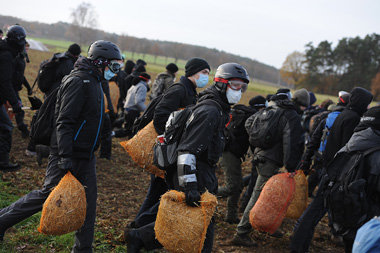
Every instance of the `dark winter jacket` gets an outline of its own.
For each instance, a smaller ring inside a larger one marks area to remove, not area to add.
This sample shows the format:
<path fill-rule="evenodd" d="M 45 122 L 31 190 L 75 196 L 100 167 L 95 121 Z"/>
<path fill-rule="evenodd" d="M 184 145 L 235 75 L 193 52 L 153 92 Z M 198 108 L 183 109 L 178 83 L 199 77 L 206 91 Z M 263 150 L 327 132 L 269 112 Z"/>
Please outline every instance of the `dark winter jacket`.
<path fill-rule="evenodd" d="M 369 217 L 378 216 L 380 215 L 380 151 L 378 150 L 369 155 L 365 158 L 364 173 L 364 177 L 367 181 L 369 183 L 367 187 L 371 187 L 371 189 L 367 189 L 367 194 L 371 191 L 370 198 L 372 201 L 370 205 L 370 213 Z M 371 148 L 380 146 L 380 131 L 372 129 L 370 127 L 363 130 L 354 133 L 348 142 L 339 152 L 365 151 Z"/>
<path fill-rule="evenodd" d="M 249 137 L 247 132 L 245 128 L 245 123 L 248 118 L 257 111 L 251 107 L 240 104 L 234 106 L 231 110 L 230 117 L 230 121 L 226 124 L 225 133 L 226 140 L 225 151 L 229 151 L 239 158 L 243 158 L 247 152 L 249 147 Z"/>
<path fill-rule="evenodd" d="M 306 147 L 305 151 L 303 155 L 302 160 L 311 163 L 311 160 L 314 154 L 318 149 L 320 146 L 321 140 L 323 135 L 323 131 L 325 127 L 328 114 L 319 123 L 315 130 L 313 132 L 310 140 Z M 342 111 L 346 108 L 343 106 L 336 106 L 333 111 L 335 112 L 338 111 Z"/>
<path fill-rule="evenodd" d="M 0 40 L 0 106 L 4 104 L 7 100 L 13 107 L 18 105 L 18 101 L 12 84 L 12 80 L 15 70 L 16 63 L 15 59 L 18 53 L 16 50 L 9 46 L 5 40 Z"/>
<path fill-rule="evenodd" d="M 123 102 L 126 97 L 128 89 L 131 87 L 127 85 L 126 78 L 129 76 L 123 71 L 119 71 L 119 73 L 112 79 L 111 80 L 115 81 L 119 88 L 119 95 L 118 104 L 116 109 L 123 109 L 124 104 Z"/>
<path fill-rule="evenodd" d="M 81 58 L 76 62 L 74 70 L 67 76 L 63 80 L 58 92 L 55 113 L 55 127 L 51 143 L 52 151 L 57 153 L 60 157 L 72 157 L 76 158 L 89 159 L 97 148 L 104 114 L 104 96 L 101 81 L 102 76 L 98 69 L 86 58 Z"/>
<path fill-rule="evenodd" d="M 62 57 L 59 61 L 59 65 L 57 67 L 55 71 L 56 79 L 52 84 L 50 89 L 46 92 L 46 95 L 50 94 L 51 92 L 61 84 L 63 77 L 67 75 L 73 70 L 75 62 L 76 62 L 77 58 L 72 55 L 71 53 L 67 52 L 65 52 Z"/>
<path fill-rule="evenodd" d="M 330 131 L 329 135 L 327 139 L 326 148 L 323 157 L 324 165 L 327 165 L 333 158 L 338 150 L 340 150 L 348 141 L 351 137 L 353 133 L 355 128 L 358 124 L 360 122 L 360 118 L 366 110 L 373 97 L 371 93 L 365 89 L 359 88 L 355 88 L 351 93 L 350 101 L 346 109 L 345 108 L 336 119 Z"/>
<path fill-rule="evenodd" d="M 214 86 L 208 88 L 200 94 L 200 98 L 198 103 L 208 100 L 212 100 L 218 104 L 211 103 L 203 104 L 195 108 L 193 112 L 187 127 L 178 146 L 178 152 L 189 153 L 195 155 L 196 159 L 198 190 L 203 193 L 207 188 L 212 193 L 216 193 L 217 189 L 217 179 L 215 173 L 215 165 L 221 156 L 223 151 L 225 142 L 224 135 L 224 128 L 229 119 L 230 106 L 216 89 Z"/>
<path fill-rule="evenodd" d="M 187 77 L 182 76 L 179 83 L 168 88 L 168 90 L 164 93 L 163 97 L 155 109 L 153 121 L 154 126 L 158 134 L 163 134 L 165 127 L 166 121 L 168 120 L 170 113 L 179 109 L 187 107 L 189 105 L 195 104 L 197 100 L 197 94 L 195 86 Z"/>
<path fill-rule="evenodd" d="M 151 100 L 160 95 L 163 94 L 166 89 L 171 86 L 174 82 L 175 75 L 167 71 L 159 74 L 158 74 L 152 86 L 152 91 L 149 97 L 150 97 Z"/>
<path fill-rule="evenodd" d="M 285 166 L 288 171 L 294 171 L 296 168 L 301 158 L 304 139 L 304 132 L 301 125 L 301 116 L 296 112 L 296 108 L 292 102 L 288 100 L 276 100 L 269 103 L 270 106 L 276 106 L 284 110 L 285 110 L 279 120 L 277 131 L 278 131 L 278 136 L 281 136 L 281 140 L 271 148 L 267 149 L 256 148 L 253 155 L 260 160 L 265 160 L 267 159 L 274 163 L 279 167 Z M 253 123 L 254 117 L 250 117 L 246 122 L 246 129 L 251 129 L 250 125 Z"/>
<path fill-rule="evenodd" d="M 13 88 L 14 86 L 15 91 L 19 91 L 22 89 L 22 85 L 24 85 L 29 91 L 31 88 L 28 81 L 26 79 L 24 75 L 25 70 L 26 66 L 25 58 L 24 54 L 20 53 L 21 54 L 18 54 L 15 60 L 15 69 L 12 80 Z"/>

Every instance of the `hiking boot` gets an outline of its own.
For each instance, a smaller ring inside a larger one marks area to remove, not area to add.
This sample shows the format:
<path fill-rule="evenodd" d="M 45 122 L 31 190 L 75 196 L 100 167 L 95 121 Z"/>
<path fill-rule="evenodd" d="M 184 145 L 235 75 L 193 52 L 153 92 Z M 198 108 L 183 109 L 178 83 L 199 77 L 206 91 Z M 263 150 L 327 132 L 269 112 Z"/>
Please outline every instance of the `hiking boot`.
<path fill-rule="evenodd" d="M 34 151 L 32 151 L 28 149 L 25 150 L 25 155 L 31 157 L 32 156 L 36 156 L 36 152 Z"/>
<path fill-rule="evenodd" d="M 126 130 L 123 128 L 118 128 L 120 129 L 115 129 L 114 131 L 115 133 L 115 137 L 118 138 L 122 137 L 126 137 L 128 134 L 127 130 Z"/>
<path fill-rule="evenodd" d="M 7 162 L 9 163 L 0 163 L 0 171 L 7 172 L 15 171 L 20 169 L 21 168 L 19 164 L 15 163 Z"/>
<path fill-rule="evenodd" d="M 248 235 L 250 234 L 246 234 L 238 235 L 240 234 L 235 234 L 233 238 L 230 242 L 231 245 L 239 246 L 250 247 L 256 247 L 257 245 L 257 243 Z"/>
<path fill-rule="evenodd" d="M 140 238 L 137 236 L 137 232 L 136 229 L 129 228 L 127 227 L 124 232 L 124 236 L 126 240 L 127 244 L 127 252 L 130 253 L 139 253 L 141 249 L 142 249 L 144 245 Z"/>
<path fill-rule="evenodd" d="M 26 125 L 25 124 L 18 127 L 21 132 L 21 135 L 23 139 L 25 139 L 29 137 L 29 131 Z"/>

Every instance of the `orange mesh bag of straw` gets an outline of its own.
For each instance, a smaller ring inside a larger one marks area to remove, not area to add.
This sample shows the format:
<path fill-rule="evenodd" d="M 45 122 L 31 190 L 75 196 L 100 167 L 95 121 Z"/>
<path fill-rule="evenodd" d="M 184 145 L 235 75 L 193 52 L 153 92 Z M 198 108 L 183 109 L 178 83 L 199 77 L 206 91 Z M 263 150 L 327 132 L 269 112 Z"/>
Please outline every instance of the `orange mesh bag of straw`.
<path fill-rule="evenodd" d="M 249 217 L 252 227 L 259 231 L 263 231 L 272 234 L 276 231 L 281 224 L 286 214 L 288 207 L 293 199 L 295 192 L 295 182 L 292 173 L 281 173 L 271 177 L 267 182 L 263 188 L 261 193 L 256 203 L 250 212 L 250 216 Z"/>
<path fill-rule="evenodd" d="M 126 141 L 120 142 L 120 144 L 128 153 L 131 157 L 134 162 L 138 164 L 138 166 L 159 177 L 164 178 L 165 172 L 154 165 L 153 164 L 153 148 L 156 142 L 157 134 L 153 125 L 153 121 L 152 121 L 142 129 L 131 139 Z"/>
<path fill-rule="evenodd" d="M 86 216 L 86 209 L 87 205 L 86 200 L 85 190 L 81 183 L 69 172 L 60 180 L 59 184 L 58 184 L 49 195 L 43 206 L 39 229 L 37 230 L 41 233 L 49 235 L 60 235 L 75 231 L 82 227 Z"/>
<path fill-rule="evenodd" d="M 286 217 L 293 219 L 298 219 L 302 214 L 305 210 L 307 206 L 308 194 L 308 183 L 305 175 L 302 170 L 297 170 L 295 177 L 294 175 L 295 185 L 295 195 L 293 200 L 288 208 L 286 215 Z"/>
<path fill-rule="evenodd" d="M 185 193 L 172 190 L 162 195 L 155 224 L 155 234 L 157 239 L 164 247 L 167 251 L 175 253 L 196 253 L 202 250 L 208 226 L 216 208 L 217 204 L 217 199 L 213 194 L 206 192 L 201 196 L 200 207 L 191 207 L 185 204 Z"/>

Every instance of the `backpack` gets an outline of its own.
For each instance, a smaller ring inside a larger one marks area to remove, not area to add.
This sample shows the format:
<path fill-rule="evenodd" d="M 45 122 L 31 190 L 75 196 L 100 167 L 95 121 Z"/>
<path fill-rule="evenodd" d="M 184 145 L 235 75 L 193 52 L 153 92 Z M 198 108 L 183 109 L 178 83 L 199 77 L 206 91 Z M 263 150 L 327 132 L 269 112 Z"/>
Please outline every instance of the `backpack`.
<path fill-rule="evenodd" d="M 317 108 L 312 108 L 308 110 L 306 110 L 303 114 L 301 118 L 301 125 L 304 130 L 309 133 L 311 129 L 309 128 L 311 119 L 313 116 L 321 112 L 324 109 L 320 108 L 316 107 Z"/>
<path fill-rule="evenodd" d="M 259 111 L 249 118 L 254 118 L 252 123 L 247 130 L 249 137 L 249 141 L 252 146 L 257 147 L 263 149 L 267 149 L 273 147 L 275 143 L 279 141 L 280 137 L 277 130 L 280 118 L 285 111 L 284 109 L 277 107 L 270 106 L 260 111 Z"/>
<path fill-rule="evenodd" d="M 380 150 L 380 146 L 377 146 L 364 151 L 346 152 L 341 152 L 337 154 L 332 162 L 327 166 L 327 172 L 330 180 L 325 197 L 325 202 L 330 215 L 333 232 L 338 235 L 347 235 L 358 228 L 372 217 L 368 217 L 370 205 L 369 197 L 372 194 L 367 190 L 375 187 L 370 185 L 368 180 L 364 178 L 365 162 L 365 157 L 375 151 Z"/>
<path fill-rule="evenodd" d="M 321 121 L 327 118 L 328 114 L 332 112 L 330 111 L 323 111 L 311 117 L 309 125 L 310 135 L 312 135 L 315 130 L 318 126 Z"/>
<path fill-rule="evenodd" d="M 44 93 L 48 92 L 50 90 L 52 83 L 56 82 L 57 81 L 56 72 L 60 62 L 62 61 L 60 60 L 68 57 L 63 54 L 65 53 L 55 53 L 52 58 L 49 59 L 42 62 L 39 69 L 38 74 L 35 80 L 35 84 L 37 82 L 39 89 Z"/>
<path fill-rule="evenodd" d="M 245 121 L 252 115 L 256 112 L 256 110 L 244 105 L 240 104 L 233 106 L 229 115 L 230 119 L 228 123 L 225 126 L 224 133 L 226 140 L 226 146 L 230 143 L 234 141 L 236 133 L 237 134 L 241 134 L 240 130 L 241 131 L 246 131 L 245 128 Z"/>
<path fill-rule="evenodd" d="M 329 113 L 326 119 L 325 128 L 324 126 L 323 133 L 321 139 L 320 145 L 318 151 L 321 154 L 323 154 L 326 148 L 327 140 L 331 129 L 337 117 L 341 112 L 342 111 L 334 111 L 330 113 Z"/>
<path fill-rule="evenodd" d="M 55 108 L 59 87 L 57 87 L 49 94 L 38 111 L 37 111 L 33 117 L 33 120 L 31 126 L 30 136 L 37 146 L 39 144 L 50 146 L 50 141 L 51 135 L 53 131 Z"/>
<path fill-rule="evenodd" d="M 182 110 L 172 112 L 169 117 L 166 123 L 164 135 L 158 137 L 158 141 L 155 145 L 153 149 L 154 156 L 153 163 L 161 169 L 165 170 L 169 169 L 172 165 L 176 164 L 178 155 L 177 154 L 177 148 L 182 137 L 188 125 L 191 121 L 191 116 L 193 111 L 200 106 L 206 104 L 210 105 L 212 104 L 217 105 L 221 113 L 222 109 L 218 103 L 210 99 L 201 102 L 195 105 L 191 105 Z"/>

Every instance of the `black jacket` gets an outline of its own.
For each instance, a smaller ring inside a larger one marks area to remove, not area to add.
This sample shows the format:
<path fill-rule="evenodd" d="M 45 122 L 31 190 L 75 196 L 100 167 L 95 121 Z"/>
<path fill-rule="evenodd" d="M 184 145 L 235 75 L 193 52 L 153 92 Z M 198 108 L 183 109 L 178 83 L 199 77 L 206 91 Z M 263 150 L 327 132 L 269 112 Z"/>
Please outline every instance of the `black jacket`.
<path fill-rule="evenodd" d="M 197 94 L 195 86 L 188 78 L 182 76 L 179 83 L 174 84 L 166 90 L 161 100 L 156 107 L 154 112 L 153 123 L 156 130 L 159 135 L 163 134 L 165 127 L 166 121 L 168 120 L 170 113 L 179 109 L 187 107 L 189 105 L 195 104 L 197 100 Z"/>
<path fill-rule="evenodd" d="M 195 155 L 196 159 L 198 190 L 203 193 L 207 188 L 212 193 L 216 193 L 217 189 L 217 179 L 215 173 L 215 165 L 221 156 L 223 151 L 225 142 L 224 135 L 224 129 L 225 125 L 228 121 L 229 117 L 230 106 L 216 89 L 213 85 L 201 93 L 200 96 L 199 103 L 208 100 L 212 100 L 217 103 L 210 102 L 212 103 L 203 104 L 196 108 L 195 108 L 185 131 L 178 146 L 178 152 L 189 153 Z"/>
<path fill-rule="evenodd" d="M 56 79 L 52 84 L 50 89 L 46 93 L 46 95 L 50 94 L 50 92 L 51 92 L 61 84 L 63 77 L 67 75 L 73 70 L 75 62 L 76 62 L 77 58 L 74 57 L 71 53 L 67 52 L 65 52 L 62 58 L 60 58 L 59 64 L 56 69 Z"/>
<path fill-rule="evenodd" d="M 102 89 L 101 79 L 102 75 L 90 62 L 87 58 L 82 58 L 76 62 L 74 70 L 67 76 L 63 80 L 58 92 L 55 113 L 55 127 L 51 144 L 52 150 L 62 157 L 69 157 L 89 159 L 97 148 L 100 133 L 104 115 L 104 95 Z"/>
<path fill-rule="evenodd" d="M 130 84 L 129 87 L 126 79 L 129 76 L 123 71 L 119 71 L 119 73 L 112 79 L 111 80 L 115 81 L 119 88 L 119 95 L 118 104 L 116 109 L 123 109 L 124 104 L 123 102 L 126 97 L 128 89 L 130 88 Z"/>
<path fill-rule="evenodd" d="M 247 152 L 249 147 L 249 137 L 247 132 L 245 128 L 245 123 L 247 119 L 257 111 L 251 107 L 240 104 L 236 104 L 231 110 L 230 117 L 230 121 L 226 124 L 225 133 L 226 140 L 225 151 L 229 151 L 239 158 L 243 158 Z"/>
<path fill-rule="evenodd" d="M 324 164 L 325 166 L 332 160 L 336 153 L 338 151 L 346 144 L 351 137 L 353 133 L 355 128 L 358 124 L 360 122 L 360 118 L 366 110 L 373 97 L 370 92 L 361 88 L 355 88 L 351 94 L 350 101 L 346 108 L 339 114 L 334 123 L 331 129 L 326 143 L 326 148 L 323 156 Z"/>
<path fill-rule="evenodd" d="M 16 50 L 9 46 L 5 40 L 0 40 L 0 106 L 7 101 L 14 107 L 18 104 L 18 101 L 12 84 L 12 80 L 15 70 L 15 59 L 18 53 Z"/>
<path fill-rule="evenodd" d="M 15 69 L 12 80 L 13 88 L 14 86 L 15 91 L 19 91 L 22 89 L 22 85 L 24 85 L 28 90 L 31 89 L 31 88 L 28 81 L 26 79 L 24 75 L 25 70 L 26 66 L 25 58 L 24 54 L 21 53 L 17 55 L 17 56 L 15 59 Z"/>
<path fill-rule="evenodd" d="M 281 141 L 275 144 L 272 148 L 266 149 L 256 148 L 254 152 L 254 156 L 260 160 L 267 159 L 278 165 L 280 167 L 284 166 L 289 171 L 294 171 L 296 168 L 301 158 L 304 139 L 304 132 L 301 125 L 301 119 L 300 115 L 296 112 L 296 108 L 292 102 L 288 100 L 274 100 L 276 101 L 271 101 L 269 105 L 273 105 L 285 110 L 280 118 L 277 130 L 278 132 L 278 136 L 281 136 Z M 254 117 L 250 117 L 246 123 L 246 128 L 248 129 L 252 128 L 250 126 L 253 122 Z"/>

